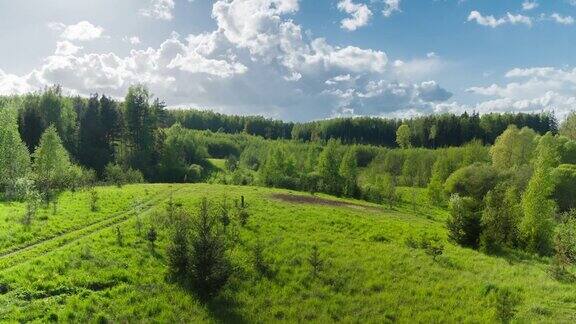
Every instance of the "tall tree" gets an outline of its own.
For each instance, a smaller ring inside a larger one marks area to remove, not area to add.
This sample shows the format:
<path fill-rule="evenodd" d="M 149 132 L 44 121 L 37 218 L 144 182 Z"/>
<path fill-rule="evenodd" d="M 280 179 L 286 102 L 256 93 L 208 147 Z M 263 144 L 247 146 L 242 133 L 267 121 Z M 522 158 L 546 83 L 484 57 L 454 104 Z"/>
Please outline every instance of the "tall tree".
<path fill-rule="evenodd" d="M 531 161 L 536 144 L 535 141 L 536 133 L 532 130 L 526 127 L 520 130 L 515 125 L 511 125 L 497 138 L 495 143 L 490 150 L 493 164 L 497 169 L 504 170 L 521 166 L 527 164 Z"/>
<path fill-rule="evenodd" d="M 28 148 L 29 152 L 33 152 L 37 146 L 42 135 L 47 126 L 41 116 L 39 105 L 39 96 L 35 94 L 30 94 L 23 97 L 22 107 L 19 111 L 18 125 L 20 134 L 25 143 Z"/>
<path fill-rule="evenodd" d="M 64 147 L 60 138 L 54 126 L 50 126 L 41 137 L 39 145 L 33 155 L 34 159 L 33 167 L 34 175 L 38 188 L 45 196 L 47 200 L 51 199 L 59 191 L 64 189 L 69 185 L 72 167 L 69 155 Z"/>
<path fill-rule="evenodd" d="M 21 139 L 18 130 L 15 111 L 7 108 L 0 108 L 0 192 L 10 188 L 20 178 L 26 177 L 30 170 L 30 156 L 27 147 Z"/>
<path fill-rule="evenodd" d="M 523 238 L 526 249 L 531 252 L 537 253 L 541 255 L 546 255 L 552 253 L 552 239 L 554 228 L 554 218 L 556 210 L 556 204 L 551 197 L 554 191 L 555 186 L 552 174 L 552 169 L 559 164 L 560 158 L 557 145 L 555 139 L 551 133 L 548 133 L 541 138 L 536 149 L 537 153 L 534 165 L 534 173 L 522 198 L 522 204 L 524 215 L 520 224 L 520 232 Z"/>
<path fill-rule="evenodd" d="M 396 133 L 396 141 L 398 145 L 402 148 L 407 148 L 411 147 L 411 139 L 412 135 L 410 127 L 406 124 L 402 124 L 398 129 Z"/>
<path fill-rule="evenodd" d="M 145 177 L 149 179 L 153 177 L 154 159 L 154 151 L 155 139 L 154 132 L 157 126 L 156 120 L 157 110 L 159 110 L 158 106 L 150 104 L 150 93 L 145 87 L 140 85 L 130 87 L 126 96 L 124 104 L 124 112 L 126 128 L 126 133 L 128 149 L 127 156 L 128 163 L 133 167 L 143 172 Z"/>
<path fill-rule="evenodd" d="M 318 171 L 320 179 L 320 187 L 321 191 L 334 195 L 340 195 L 342 190 L 342 183 L 339 171 L 340 160 L 338 151 L 339 145 L 337 141 L 331 138 L 320 155 L 318 163 Z"/>
<path fill-rule="evenodd" d="M 357 165 L 357 151 L 354 146 L 347 149 L 342 159 L 339 170 L 339 174 L 343 181 L 342 192 L 344 196 L 352 197 L 356 196 L 358 190 L 357 185 L 358 166 Z"/>
<path fill-rule="evenodd" d="M 99 176 L 102 176 L 105 166 L 111 162 L 111 155 L 104 130 L 104 126 L 102 120 L 100 108 L 100 102 L 97 95 L 93 95 L 88 101 L 88 105 L 86 110 L 80 120 L 80 127 L 78 155 L 81 164 L 95 170 Z"/>
<path fill-rule="evenodd" d="M 569 138 L 569 139 L 576 140 L 576 112 L 572 111 L 568 116 L 565 121 L 561 124 L 560 130 L 560 134 Z"/>

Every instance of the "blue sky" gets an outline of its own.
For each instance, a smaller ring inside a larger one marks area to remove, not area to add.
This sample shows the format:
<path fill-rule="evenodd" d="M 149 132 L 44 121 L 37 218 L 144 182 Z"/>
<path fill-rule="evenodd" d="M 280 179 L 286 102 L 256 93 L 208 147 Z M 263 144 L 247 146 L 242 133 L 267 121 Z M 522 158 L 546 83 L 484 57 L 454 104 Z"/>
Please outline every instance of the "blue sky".
<path fill-rule="evenodd" d="M 61 84 L 69 94 L 103 93 L 121 98 L 130 84 L 144 83 L 170 106 L 201 108 L 236 114 L 257 114 L 291 120 L 307 120 L 341 116 L 367 115 L 397 117 L 447 112 L 554 111 L 561 119 L 576 105 L 576 41 L 576 1 L 570 0 L 244 0 L 83 0 L 0 1 L 0 39 L 3 45 L 0 54 L 0 94 L 25 93 L 52 84 Z"/>

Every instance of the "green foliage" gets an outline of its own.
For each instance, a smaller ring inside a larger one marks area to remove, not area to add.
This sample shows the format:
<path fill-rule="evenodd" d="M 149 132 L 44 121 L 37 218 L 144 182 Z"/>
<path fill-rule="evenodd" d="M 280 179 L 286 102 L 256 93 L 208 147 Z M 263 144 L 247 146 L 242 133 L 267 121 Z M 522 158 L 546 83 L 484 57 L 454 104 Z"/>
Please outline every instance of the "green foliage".
<path fill-rule="evenodd" d="M 553 194 L 554 199 L 558 205 L 558 212 L 567 212 L 573 209 L 576 209 L 576 165 L 570 164 L 563 164 L 552 170 L 551 175 L 555 182 L 555 188 Z"/>
<path fill-rule="evenodd" d="M 492 285 L 488 286 L 484 293 L 487 299 L 488 305 L 492 307 L 494 312 L 494 319 L 502 322 L 503 323 L 509 323 L 515 316 L 518 310 L 518 307 L 521 302 L 521 298 L 518 293 L 509 288 L 502 288 Z"/>
<path fill-rule="evenodd" d="M 37 186 L 46 199 L 70 186 L 75 179 L 73 176 L 78 174 L 74 171 L 70 158 L 59 137 L 55 128 L 51 126 L 46 131 L 41 137 L 39 145 L 34 153 L 34 161 L 33 165 L 34 177 Z"/>
<path fill-rule="evenodd" d="M 457 194 L 455 194 L 450 197 L 449 206 L 450 216 L 447 222 L 447 226 L 449 238 L 454 242 L 462 246 L 475 248 L 478 247 L 481 230 L 481 222 L 478 210 L 478 203 L 473 198 L 467 197 L 461 197 Z"/>
<path fill-rule="evenodd" d="M 554 238 L 554 252 L 555 258 L 561 265 L 569 265 L 576 264 L 576 216 L 574 211 L 564 215 L 564 219 L 556 228 Z"/>
<path fill-rule="evenodd" d="M 482 232 L 480 239 L 480 244 L 481 250 L 487 253 L 493 253 L 501 251 L 503 247 L 513 248 L 517 246 L 519 233 L 518 228 L 520 220 L 522 216 L 519 196 L 515 187 L 500 184 L 487 193 L 484 199 L 484 207 L 481 218 Z"/>
<path fill-rule="evenodd" d="M 200 143 L 191 131 L 183 128 L 180 124 L 176 124 L 163 131 L 163 136 L 164 140 L 160 154 L 159 169 L 159 177 L 161 181 L 168 182 L 193 182 L 201 180 L 202 176 L 202 170 L 200 165 L 206 164 L 207 151 Z"/>
<path fill-rule="evenodd" d="M 269 152 L 264 164 L 259 171 L 259 178 L 262 184 L 266 186 L 286 188 L 290 188 L 294 189 L 298 186 L 297 179 L 295 162 L 291 155 L 286 150 L 283 146 L 280 145 L 275 147 L 270 148 Z"/>
<path fill-rule="evenodd" d="M 405 240 L 405 244 L 409 247 L 415 249 L 422 249 L 425 253 L 429 255 L 435 260 L 439 256 L 443 254 L 444 250 L 444 245 L 442 241 L 438 235 L 428 233 L 424 233 L 418 237 L 408 236 Z"/>
<path fill-rule="evenodd" d="M 156 140 L 155 130 L 160 125 L 163 112 L 164 104 L 157 100 L 151 101 L 151 96 L 147 88 L 141 85 L 136 85 L 129 88 L 125 98 L 124 105 L 125 138 L 124 151 L 120 158 L 131 167 L 142 172 L 145 178 L 150 179 L 154 178 L 154 169 L 156 162 L 158 152 L 154 151 Z"/>
<path fill-rule="evenodd" d="M 104 176 L 106 183 L 113 184 L 119 187 L 126 184 L 133 183 L 140 183 L 144 182 L 144 177 L 140 171 L 129 168 L 124 168 L 117 164 L 108 164 L 105 168 L 104 172 Z"/>
<path fill-rule="evenodd" d="M 510 125 L 496 140 L 496 141 L 490 150 L 493 165 L 496 169 L 503 170 L 509 169 L 527 164 L 531 161 L 536 145 L 535 139 L 536 134 L 532 129 L 525 127 L 520 130 L 514 125 Z"/>
<path fill-rule="evenodd" d="M 207 200 L 203 198 L 197 217 L 193 219 L 191 228 L 190 251 L 191 249 L 190 261 L 191 283 L 198 295 L 204 299 L 210 298 L 217 294 L 220 290 L 227 282 L 231 273 L 231 269 L 230 262 L 226 254 L 226 242 L 222 231 L 217 224 L 220 224 L 215 216 L 210 213 Z"/>
<path fill-rule="evenodd" d="M 340 160 L 339 148 L 340 144 L 335 140 L 329 140 L 319 157 L 317 169 L 320 177 L 320 189 L 324 192 L 334 195 L 340 195 L 342 192 L 342 180 L 339 171 Z"/>
<path fill-rule="evenodd" d="M 318 277 L 322 271 L 324 265 L 324 261 L 321 256 L 318 248 L 317 245 L 313 245 L 311 251 L 311 252 L 307 260 L 310 266 L 310 274 L 314 277 Z"/>
<path fill-rule="evenodd" d="M 342 189 L 342 195 L 349 197 L 355 197 L 358 191 L 357 182 L 358 171 L 356 151 L 356 147 L 352 147 L 347 149 L 342 159 L 339 169 L 339 175 L 343 182 Z"/>
<path fill-rule="evenodd" d="M 445 187 L 445 191 L 449 194 L 458 194 L 462 196 L 466 196 L 471 197 L 479 201 L 481 201 L 488 191 L 495 187 L 499 180 L 499 175 L 496 169 L 489 165 L 477 163 L 460 169 L 455 172 L 446 180 Z"/>
<path fill-rule="evenodd" d="M 30 170 L 30 158 L 29 153 L 25 145 L 21 139 L 17 128 L 16 117 L 13 110 L 8 108 L 0 108 L 0 193 L 5 191 L 7 199 L 12 199 L 17 198 L 15 191 L 16 182 L 27 177 Z"/>
<path fill-rule="evenodd" d="M 559 132 L 562 135 L 572 140 L 576 140 L 576 112 L 571 112 L 567 117 L 563 123 L 561 125 Z"/>
<path fill-rule="evenodd" d="M 396 142 L 399 146 L 399 147 L 404 149 L 412 147 L 411 146 L 411 139 L 412 135 L 411 130 L 409 125 L 403 124 L 397 129 L 396 134 Z"/>
<path fill-rule="evenodd" d="M 552 239 L 554 227 L 554 219 L 556 211 L 556 203 L 551 198 L 554 191 L 555 184 L 551 174 L 552 168 L 556 166 L 559 162 L 559 154 L 553 136 L 549 133 L 540 139 L 537 149 L 537 157 L 534 162 L 535 171 L 522 198 L 522 207 L 524 215 L 520 224 L 520 233 L 524 241 L 524 245 L 528 251 L 542 255 L 549 255 L 552 251 Z"/>

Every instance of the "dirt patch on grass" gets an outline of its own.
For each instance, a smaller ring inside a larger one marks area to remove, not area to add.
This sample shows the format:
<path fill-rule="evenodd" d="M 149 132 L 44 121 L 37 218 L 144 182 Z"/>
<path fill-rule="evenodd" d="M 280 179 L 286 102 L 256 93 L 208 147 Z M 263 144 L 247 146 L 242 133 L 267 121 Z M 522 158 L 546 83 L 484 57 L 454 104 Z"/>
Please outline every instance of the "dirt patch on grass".
<path fill-rule="evenodd" d="M 307 204 L 327 206 L 340 207 L 344 207 L 351 208 L 359 210 L 368 210 L 380 212 L 384 209 L 374 206 L 361 205 L 356 203 L 332 200 L 311 195 L 297 195 L 281 193 L 276 193 L 271 195 L 271 198 L 285 202 L 301 204 Z"/>

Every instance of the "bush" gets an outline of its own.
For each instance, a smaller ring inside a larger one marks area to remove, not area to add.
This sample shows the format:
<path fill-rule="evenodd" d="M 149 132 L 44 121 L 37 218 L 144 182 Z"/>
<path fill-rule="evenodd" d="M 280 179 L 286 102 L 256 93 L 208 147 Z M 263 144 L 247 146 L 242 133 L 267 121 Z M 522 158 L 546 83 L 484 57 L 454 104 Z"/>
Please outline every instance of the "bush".
<path fill-rule="evenodd" d="M 477 163 L 460 169 L 455 172 L 446 180 L 445 187 L 445 191 L 449 194 L 457 194 L 464 196 L 472 197 L 479 201 L 483 199 L 487 192 L 495 187 L 499 180 L 498 172 L 490 165 Z"/>
<path fill-rule="evenodd" d="M 217 218 L 209 212 L 209 206 L 207 200 L 204 198 L 201 203 L 198 216 L 192 222 L 190 243 L 191 249 L 190 261 L 191 283 L 196 292 L 200 298 L 205 299 L 211 298 L 219 292 L 222 287 L 226 284 L 231 273 L 231 266 L 226 253 L 226 241 L 222 231 L 219 226 L 220 223 Z"/>
<path fill-rule="evenodd" d="M 551 172 L 556 183 L 553 195 L 554 199 L 557 203 L 559 212 L 567 212 L 576 207 L 576 165 L 569 165 L 565 164 L 559 166 Z"/>
<path fill-rule="evenodd" d="M 114 184 L 120 187 L 125 184 L 134 183 L 141 183 L 145 181 L 143 175 L 140 171 L 129 168 L 124 168 L 117 164 L 110 163 L 106 166 L 104 171 L 105 181 L 110 184 Z"/>
<path fill-rule="evenodd" d="M 520 296 L 515 292 L 509 288 L 500 288 L 494 285 L 488 285 L 485 290 L 484 293 L 487 299 L 488 305 L 494 309 L 494 315 L 495 319 L 500 321 L 504 323 L 509 323 L 514 317 L 516 313 L 521 300 Z"/>
<path fill-rule="evenodd" d="M 574 211 L 565 216 L 567 219 L 563 222 L 557 225 L 554 240 L 554 245 L 555 255 L 556 259 L 565 264 L 572 264 L 576 263 L 576 218 L 574 218 L 576 212 Z"/>
<path fill-rule="evenodd" d="M 449 205 L 450 217 L 448 218 L 447 225 L 449 233 L 449 238 L 457 244 L 467 247 L 477 248 L 481 231 L 480 218 L 478 211 L 478 204 L 474 199 L 467 197 L 461 197 L 457 194 L 455 194 L 450 198 Z"/>
<path fill-rule="evenodd" d="M 26 178 L 19 178 L 7 188 L 6 193 L 6 199 L 11 200 L 22 201 L 26 199 L 30 192 L 34 190 L 34 181 L 30 179 Z"/>

